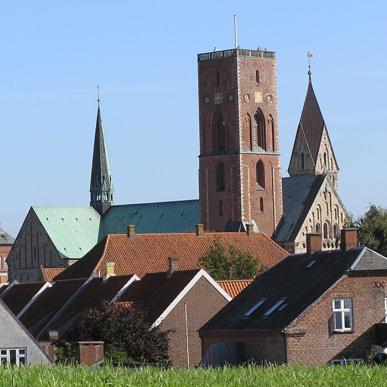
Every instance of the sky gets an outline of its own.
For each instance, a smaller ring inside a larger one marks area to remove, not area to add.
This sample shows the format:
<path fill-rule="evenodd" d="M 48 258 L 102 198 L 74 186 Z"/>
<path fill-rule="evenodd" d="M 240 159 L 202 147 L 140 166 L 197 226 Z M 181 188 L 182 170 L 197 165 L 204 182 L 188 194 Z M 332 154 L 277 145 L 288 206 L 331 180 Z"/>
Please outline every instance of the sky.
<path fill-rule="evenodd" d="M 246 0 L 196 1 L 61 0 L 2 2 L 0 13 L 0 121 L 2 174 L 0 196 L 0 225 L 15 237 L 31 205 L 88 205 L 91 162 L 96 113 L 96 85 L 101 87 L 101 107 L 117 204 L 198 198 L 198 161 L 199 145 L 198 126 L 197 53 L 233 48 L 233 13 L 238 16 L 238 42 L 241 48 L 254 49 L 260 47 L 277 52 L 277 82 L 282 173 L 285 177 L 307 86 L 307 50 L 313 52 L 312 67 L 313 85 L 331 138 L 340 169 L 339 192 L 348 210 L 356 217 L 365 212 L 370 202 L 387 208 L 387 129 L 387 4 L 383 1 L 252 1 Z"/>

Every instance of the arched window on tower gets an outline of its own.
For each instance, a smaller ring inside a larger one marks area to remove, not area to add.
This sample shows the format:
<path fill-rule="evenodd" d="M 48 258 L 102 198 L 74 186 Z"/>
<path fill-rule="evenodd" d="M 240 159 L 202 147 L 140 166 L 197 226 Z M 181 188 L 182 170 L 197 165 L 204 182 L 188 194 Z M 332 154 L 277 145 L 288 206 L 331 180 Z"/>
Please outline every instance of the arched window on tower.
<path fill-rule="evenodd" d="M 219 86 L 221 82 L 221 80 L 220 71 L 217 71 L 216 74 L 215 78 L 215 82 L 216 86 Z"/>
<path fill-rule="evenodd" d="M 258 187 L 261 188 L 265 188 L 265 173 L 264 162 L 263 164 L 262 160 L 259 160 L 256 166 L 256 182 Z"/>
<path fill-rule="evenodd" d="M 260 203 L 259 201 L 260 205 L 260 211 L 263 212 L 264 210 L 264 201 L 262 197 L 260 199 Z"/>
<path fill-rule="evenodd" d="M 256 122 L 257 132 L 257 142 L 258 146 L 265 150 L 266 150 L 266 137 L 265 118 L 263 112 L 259 109 L 258 109 L 254 117 Z"/>
<path fill-rule="evenodd" d="M 248 148 L 249 150 L 253 150 L 253 135 L 252 131 L 251 118 L 249 114 L 246 114 L 245 121 L 245 125 L 246 129 L 245 132 L 248 137 L 249 145 L 248 143 Z"/>
<path fill-rule="evenodd" d="M 327 155 L 324 151 L 323 159 L 324 157 L 324 169 L 325 171 L 328 167 L 327 162 Z"/>
<path fill-rule="evenodd" d="M 324 223 L 323 228 L 323 237 L 324 239 L 328 239 L 328 224 L 326 223 Z"/>
<path fill-rule="evenodd" d="M 221 114 L 215 119 L 214 126 L 214 148 L 215 152 L 220 153 L 224 152 L 227 148 L 226 137 L 226 127 L 224 119 L 222 114 Z"/>
<path fill-rule="evenodd" d="M 256 84 L 259 85 L 260 83 L 260 75 L 259 70 L 256 70 Z"/>
<path fill-rule="evenodd" d="M 272 142 L 271 147 L 272 145 L 272 151 L 274 152 L 276 150 L 275 143 L 275 129 L 274 118 L 270 115 L 268 120 L 271 131 L 271 138 Z"/>
<path fill-rule="evenodd" d="M 216 166 L 216 189 L 218 192 L 225 191 L 225 170 L 223 162 L 220 161 Z"/>
<path fill-rule="evenodd" d="M 304 170 L 305 168 L 305 154 L 303 153 L 301 153 L 301 170 Z"/>

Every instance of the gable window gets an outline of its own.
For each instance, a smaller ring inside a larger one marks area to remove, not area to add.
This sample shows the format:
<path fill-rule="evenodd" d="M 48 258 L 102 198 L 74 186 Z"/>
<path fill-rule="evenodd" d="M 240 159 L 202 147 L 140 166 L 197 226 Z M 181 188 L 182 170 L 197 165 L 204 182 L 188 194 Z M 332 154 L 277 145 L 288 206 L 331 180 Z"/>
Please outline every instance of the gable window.
<path fill-rule="evenodd" d="M 328 224 L 326 223 L 324 223 L 323 228 L 323 237 L 324 239 L 328 239 Z"/>
<path fill-rule="evenodd" d="M 256 166 L 256 182 L 258 187 L 263 189 L 264 187 L 265 189 L 265 174 L 264 163 L 261 161 L 263 160 L 259 160 Z"/>
<path fill-rule="evenodd" d="M 305 154 L 303 153 L 301 153 L 301 169 L 304 170 L 305 168 Z"/>
<path fill-rule="evenodd" d="M 218 192 L 225 191 L 225 170 L 223 162 L 218 162 L 218 163 L 216 166 L 216 189 Z"/>
<path fill-rule="evenodd" d="M 259 109 L 258 109 L 254 117 L 255 119 L 257 131 L 257 142 L 258 146 L 265 150 L 266 150 L 266 137 L 265 118 L 263 112 Z"/>
<path fill-rule="evenodd" d="M 0 349 L 0 361 L 1 365 L 8 365 L 6 364 L 15 365 L 25 365 L 26 363 L 26 357 L 27 349 L 25 348 L 9 348 L 5 349 Z"/>
<path fill-rule="evenodd" d="M 263 305 L 266 299 L 264 298 L 260 299 L 251 307 L 251 308 L 247 310 L 243 316 L 244 318 L 248 318 L 249 317 L 262 305 Z"/>
<path fill-rule="evenodd" d="M 352 306 L 352 299 L 335 299 L 332 304 L 333 308 L 334 320 L 333 319 L 334 327 L 334 331 L 340 332 L 351 331 L 353 330 Z"/>

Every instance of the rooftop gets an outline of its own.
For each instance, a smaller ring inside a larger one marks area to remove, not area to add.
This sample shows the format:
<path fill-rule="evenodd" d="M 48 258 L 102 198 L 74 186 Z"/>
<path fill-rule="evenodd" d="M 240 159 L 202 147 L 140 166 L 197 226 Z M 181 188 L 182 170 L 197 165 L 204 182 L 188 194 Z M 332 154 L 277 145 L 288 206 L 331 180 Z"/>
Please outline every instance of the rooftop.
<path fill-rule="evenodd" d="M 206 53 L 202 53 L 198 54 L 198 62 L 202 61 L 215 60 L 225 58 L 234 57 L 238 56 L 239 57 L 249 57 L 263 59 L 275 59 L 275 52 L 262 49 L 253 50 L 247 49 L 234 48 L 234 49 L 223 50 L 210 52 Z"/>

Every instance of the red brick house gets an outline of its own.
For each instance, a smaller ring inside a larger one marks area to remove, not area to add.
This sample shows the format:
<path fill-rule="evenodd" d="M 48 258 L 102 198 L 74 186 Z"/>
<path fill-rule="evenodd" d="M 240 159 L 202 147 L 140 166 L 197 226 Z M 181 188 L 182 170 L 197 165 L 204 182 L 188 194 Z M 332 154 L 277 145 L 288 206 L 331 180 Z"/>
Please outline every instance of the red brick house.
<path fill-rule="evenodd" d="M 357 246 L 357 230 L 342 230 L 341 250 L 321 251 L 321 235 L 313 234 L 308 235 L 308 253 L 291 255 L 257 278 L 249 286 L 198 331 L 201 337 L 204 362 L 209 364 L 238 363 L 253 360 L 261 364 L 270 363 L 288 363 L 321 364 L 336 362 L 367 360 L 372 344 L 382 344 L 386 339 L 386 314 L 387 258 L 367 248 Z"/>
<path fill-rule="evenodd" d="M 9 254 L 14 243 L 14 238 L 2 229 L 0 227 L 0 283 L 7 283 L 8 281 L 8 268 L 6 260 Z"/>

